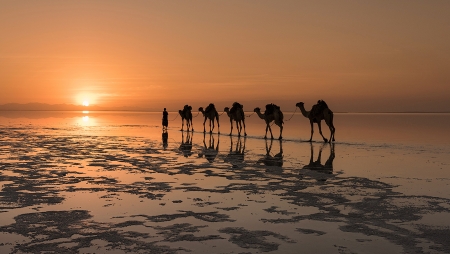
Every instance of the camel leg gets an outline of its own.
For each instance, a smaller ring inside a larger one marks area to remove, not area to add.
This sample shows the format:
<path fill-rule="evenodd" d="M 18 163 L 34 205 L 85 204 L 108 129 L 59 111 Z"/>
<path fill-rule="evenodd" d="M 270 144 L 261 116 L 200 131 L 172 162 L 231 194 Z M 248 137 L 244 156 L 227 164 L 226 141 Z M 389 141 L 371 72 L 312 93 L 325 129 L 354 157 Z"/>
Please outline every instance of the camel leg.
<path fill-rule="evenodd" d="M 203 125 L 204 127 L 204 133 L 206 133 L 205 125 L 207 118 L 205 117 Z"/>
<path fill-rule="evenodd" d="M 245 122 L 245 120 L 242 120 L 244 128 L 244 136 L 247 136 Z"/>
<path fill-rule="evenodd" d="M 282 124 L 279 125 L 280 129 L 280 133 L 279 140 L 283 139 L 282 138 L 283 126 Z"/>
<path fill-rule="evenodd" d="M 213 132 L 214 128 L 214 121 L 212 120 L 210 120 L 210 134 Z"/>
<path fill-rule="evenodd" d="M 331 133 L 330 136 L 329 142 L 332 143 L 330 142 L 335 141 L 334 135 L 335 133 L 335 128 L 332 122 L 331 121 L 328 125 Z"/>
<path fill-rule="evenodd" d="M 233 125 L 232 119 L 230 117 L 230 124 L 231 128 L 229 136 L 231 136 L 232 135 Z"/>
<path fill-rule="evenodd" d="M 309 141 L 310 142 L 312 142 L 312 139 L 314 131 L 313 125 L 313 121 L 310 121 L 311 131 L 311 135 Z"/>
<path fill-rule="evenodd" d="M 242 127 L 238 124 L 240 124 L 237 120 L 236 123 L 236 127 L 238 131 L 238 137 L 242 136 L 241 135 L 241 131 Z"/>
<path fill-rule="evenodd" d="M 270 125 L 268 125 L 271 136 L 272 141 L 273 140 L 273 136 L 272 131 Z"/>
<path fill-rule="evenodd" d="M 332 112 L 328 112 L 327 114 L 324 114 L 324 118 L 325 122 L 329 128 L 330 130 L 330 137 L 329 142 L 335 141 L 334 135 L 335 131 L 335 128 L 333 124 L 333 118 L 334 116 Z"/>
<path fill-rule="evenodd" d="M 266 128 L 264 139 L 267 139 L 267 132 L 269 127 L 269 123 L 268 125 L 267 123 Z"/>
<path fill-rule="evenodd" d="M 182 119 L 182 127 L 180 131 L 183 131 L 184 127 L 184 119 Z"/>
<path fill-rule="evenodd" d="M 322 137 L 324 141 L 324 142 L 328 142 L 328 140 L 323 136 L 321 128 L 321 121 L 320 121 L 316 124 L 318 124 L 319 132 Z"/>
<path fill-rule="evenodd" d="M 217 116 L 217 122 L 218 130 L 218 134 L 220 134 L 220 128 L 219 119 Z M 213 121 L 214 123 L 214 120 Z"/>

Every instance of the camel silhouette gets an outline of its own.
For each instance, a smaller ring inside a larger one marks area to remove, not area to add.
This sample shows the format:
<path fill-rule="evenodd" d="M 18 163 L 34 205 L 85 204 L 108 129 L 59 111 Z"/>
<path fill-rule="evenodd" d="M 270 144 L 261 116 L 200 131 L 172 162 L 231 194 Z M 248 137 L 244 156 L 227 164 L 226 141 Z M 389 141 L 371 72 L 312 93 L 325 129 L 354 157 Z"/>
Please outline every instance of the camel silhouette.
<path fill-rule="evenodd" d="M 259 107 L 255 108 L 254 110 L 261 119 L 265 120 L 266 124 L 266 130 L 265 134 L 264 139 L 267 139 L 267 133 L 268 129 L 270 131 L 271 139 L 273 139 L 272 131 L 270 125 L 271 122 L 274 121 L 274 123 L 280 127 L 280 135 L 278 139 L 282 139 L 283 123 L 284 125 L 283 118 L 283 114 L 281 110 L 280 111 L 280 107 L 274 104 L 267 104 L 266 107 L 266 111 L 262 114 Z"/>
<path fill-rule="evenodd" d="M 192 131 L 194 131 L 192 117 L 192 111 L 191 113 L 192 107 L 188 105 L 185 105 L 183 109 L 184 110 L 179 110 L 179 115 L 181 116 L 182 120 L 182 126 L 181 131 L 183 131 L 184 127 L 184 123 L 186 119 L 187 132 L 188 130 L 189 132 L 190 127 L 192 127 Z"/>
<path fill-rule="evenodd" d="M 310 111 L 306 111 L 303 102 L 296 103 L 296 107 L 299 107 L 302 113 L 302 115 L 310 120 L 311 130 L 311 135 L 309 141 L 311 143 L 313 135 L 314 132 L 313 123 L 317 123 L 319 130 L 319 132 L 325 142 L 330 142 L 335 141 L 334 135 L 335 133 L 335 128 L 333 124 L 333 119 L 334 115 L 332 111 L 329 109 L 327 104 L 323 100 L 319 100 L 317 104 L 314 105 Z M 321 128 L 321 121 L 325 119 L 325 122 L 328 126 L 331 132 L 330 137 L 328 140 L 323 136 Z"/>
<path fill-rule="evenodd" d="M 242 125 L 243 125 L 244 131 L 244 136 L 247 136 L 245 124 L 245 115 L 243 109 L 243 105 L 239 104 L 238 102 L 234 102 L 231 109 L 227 107 L 224 108 L 224 112 L 226 112 L 230 119 L 231 130 L 230 131 L 230 136 L 232 135 L 233 127 L 233 119 L 236 123 L 236 127 L 238 131 L 238 136 L 241 136 Z"/>
<path fill-rule="evenodd" d="M 204 125 L 204 133 L 206 133 L 205 126 L 206 120 L 209 119 L 210 129 L 210 133 L 212 133 L 214 129 L 214 122 L 215 118 L 217 120 L 218 134 L 220 134 L 220 131 L 219 126 L 220 128 L 219 121 L 219 115 L 213 103 L 210 103 L 203 111 L 203 107 L 200 107 L 199 110 L 203 114 L 204 118 L 203 127 Z"/>

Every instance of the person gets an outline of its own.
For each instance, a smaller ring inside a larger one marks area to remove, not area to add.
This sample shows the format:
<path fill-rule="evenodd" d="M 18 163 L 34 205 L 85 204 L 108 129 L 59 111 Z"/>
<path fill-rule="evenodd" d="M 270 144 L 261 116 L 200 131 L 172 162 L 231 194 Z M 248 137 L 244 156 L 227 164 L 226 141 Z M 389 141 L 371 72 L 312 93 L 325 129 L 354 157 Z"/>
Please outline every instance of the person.
<path fill-rule="evenodd" d="M 167 113 L 166 108 L 164 108 L 162 121 L 163 129 L 163 130 L 167 130 L 168 126 L 168 111 Z"/>

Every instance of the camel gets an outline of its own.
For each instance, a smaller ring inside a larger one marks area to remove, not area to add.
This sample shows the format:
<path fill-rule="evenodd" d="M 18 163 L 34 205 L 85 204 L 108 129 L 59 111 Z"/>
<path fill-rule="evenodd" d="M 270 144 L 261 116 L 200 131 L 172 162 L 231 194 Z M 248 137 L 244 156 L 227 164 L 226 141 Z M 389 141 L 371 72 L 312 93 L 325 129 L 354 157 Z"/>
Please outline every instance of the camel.
<path fill-rule="evenodd" d="M 204 133 L 203 141 L 204 147 L 202 153 L 199 154 L 199 157 L 205 157 L 209 163 L 212 163 L 215 159 L 217 156 L 219 152 L 219 144 L 220 140 L 219 138 L 220 136 L 218 134 L 218 140 L 217 145 L 215 148 L 215 143 L 213 135 L 210 132 L 209 137 L 209 143 L 207 147 L 205 140 L 206 133 Z"/>
<path fill-rule="evenodd" d="M 266 124 L 266 130 L 265 134 L 264 139 L 267 139 L 267 131 L 269 130 L 271 135 L 271 139 L 273 139 L 272 131 L 270 125 L 271 122 L 274 121 L 274 123 L 280 127 L 280 135 L 278 139 L 282 140 L 283 123 L 284 125 L 283 118 L 283 114 L 280 109 L 280 107 L 274 104 L 267 104 L 266 107 L 266 111 L 262 114 L 259 107 L 255 108 L 254 110 L 261 119 L 265 120 Z"/>
<path fill-rule="evenodd" d="M 243 105 L 239 104 L 238 102 L 234 102 L 232 107 L 231 110 L 227 107 L 224 108 L 224 112 L 226 112 L 230 119 L 231 130 L 230 131 L 230 136 L 232 135 L 233 127 L 233 119 L 236 123 L 236 127 L 238 131 L 238 135 L 240 138 L 242 129 L 242 123 L 244 127 L 244 136 L 247 136 L 245 124 L 245 115 L 243 109 Z"/>
<path fill-rule="evenodd" d="M 204 119 L 204 124 L 203 122 L 204 129 L 204 133 L 206 133 L 205 126 L 206 120 L 209 119 L 210 128 L 210 132 L 211 134 L 214 129 L 214 121 L 216 118 L 217 122 L 218 130 L 218 134 L 220 134 L 219 123 L 219 115 L 213 103 L 210 103 L 206 108 L 204 111 L 202 106 L 201 108 L 200 106 L 199 111 L 203 113 Z"/>
<path fill-rule="evenodd" d="M 238 141 L 237 141 L 235 149 L 233 151 L 233 137 L 230 136 L 230 149 L 229 153 L 224 159 L 225 162 L 227 162 L 231 163 L 233 168 L 237 168 L 241 167 L 244 163 L 244 155 L 245 151 L 246 137 L 244 137 L 244 141 L 242 145 L 242 141 L 241 137 L 238 137 Z"/>
<path fill-rule="evenodd" d="M 179 113 L 182 118 L 182 127 L 181 131 L 183 131 L 184 127 L 184 121 L 186 120 L 187 131 L 189 131 L 190 127 L 192 127 L 192 131 L 194 131 L 193 127 L 192 116 L 192 111 L 191 113 L 192 107 L 188 105 L 185 105 L 183 109 L 184 110 L 179 110 Z"/>
<path fill-rule="evenodd" d="M 311 135 L 309 141 L 311 143 L 313 135 L 314 132 L 313 123 L 318 123 L 319 132 L 325 142 L 330 142 L 335 141 L 334 135 L 335 131 L 335 128 L 333 124 L 333 112 L 329 109 L 327 104 L 323 100 L 319 100 L 317 104 L 314 105 L 310 111 L 306 111 L 303 102 L 296 103 L 296 107 L 299 107 L 304 117 L 308 118 L 310 120 L 311 130 Z M 325 122 L 328 126 L 330 130 L 331 134 L 330 135 L 330 139 L 328 140 L 323 136 L 321 128 L 321 121 L 325 119 Z"/>

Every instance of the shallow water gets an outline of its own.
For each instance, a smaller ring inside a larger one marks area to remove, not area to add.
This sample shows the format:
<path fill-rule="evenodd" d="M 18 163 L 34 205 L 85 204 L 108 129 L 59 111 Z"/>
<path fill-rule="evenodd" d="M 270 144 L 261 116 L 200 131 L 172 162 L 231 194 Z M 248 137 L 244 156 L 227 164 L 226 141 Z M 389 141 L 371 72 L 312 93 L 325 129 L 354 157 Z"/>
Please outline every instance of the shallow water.
<path fill-rule="evenodd" d="M 176 113 L 169 113 L 169 127 L 166 143 L 161 131 L 161 113 L 129 112 L 0 112 L 0 252 L 31 252 L 46 251 L 88 253 L 114 252 L 199 253 L 281 252 L 297 254 L 299 247 L 306 252 L 327 253 L 379 253 L 383 252 L 428 253 L 449 253 L 450 249 L 447 239 L 450 234 L 450 165 L 450 135 L 446 134 L 450 126 L 450 114 L 335 114 L 336 142 L 332 145 L 321 142 L 317 128 L 312 143 L 302 141 L 309 140 L 310 128 L 308 120 L 299 114 L 285 113 L 284 141 L 264 139 L 265 122 L 249 111 L 246 121 L 247 137 L 228 136 L 231 126 L 225 114 L 221 116 L 220 134 L 203 134 L 202 116 L 194 117 L 194 132 L 180 132 L 181 120 Z M 273 135 L 278 138 L 279 128 L 273 125 Z M 327 138 L 330 132 L 324 123 L 323 133 Z"/>

